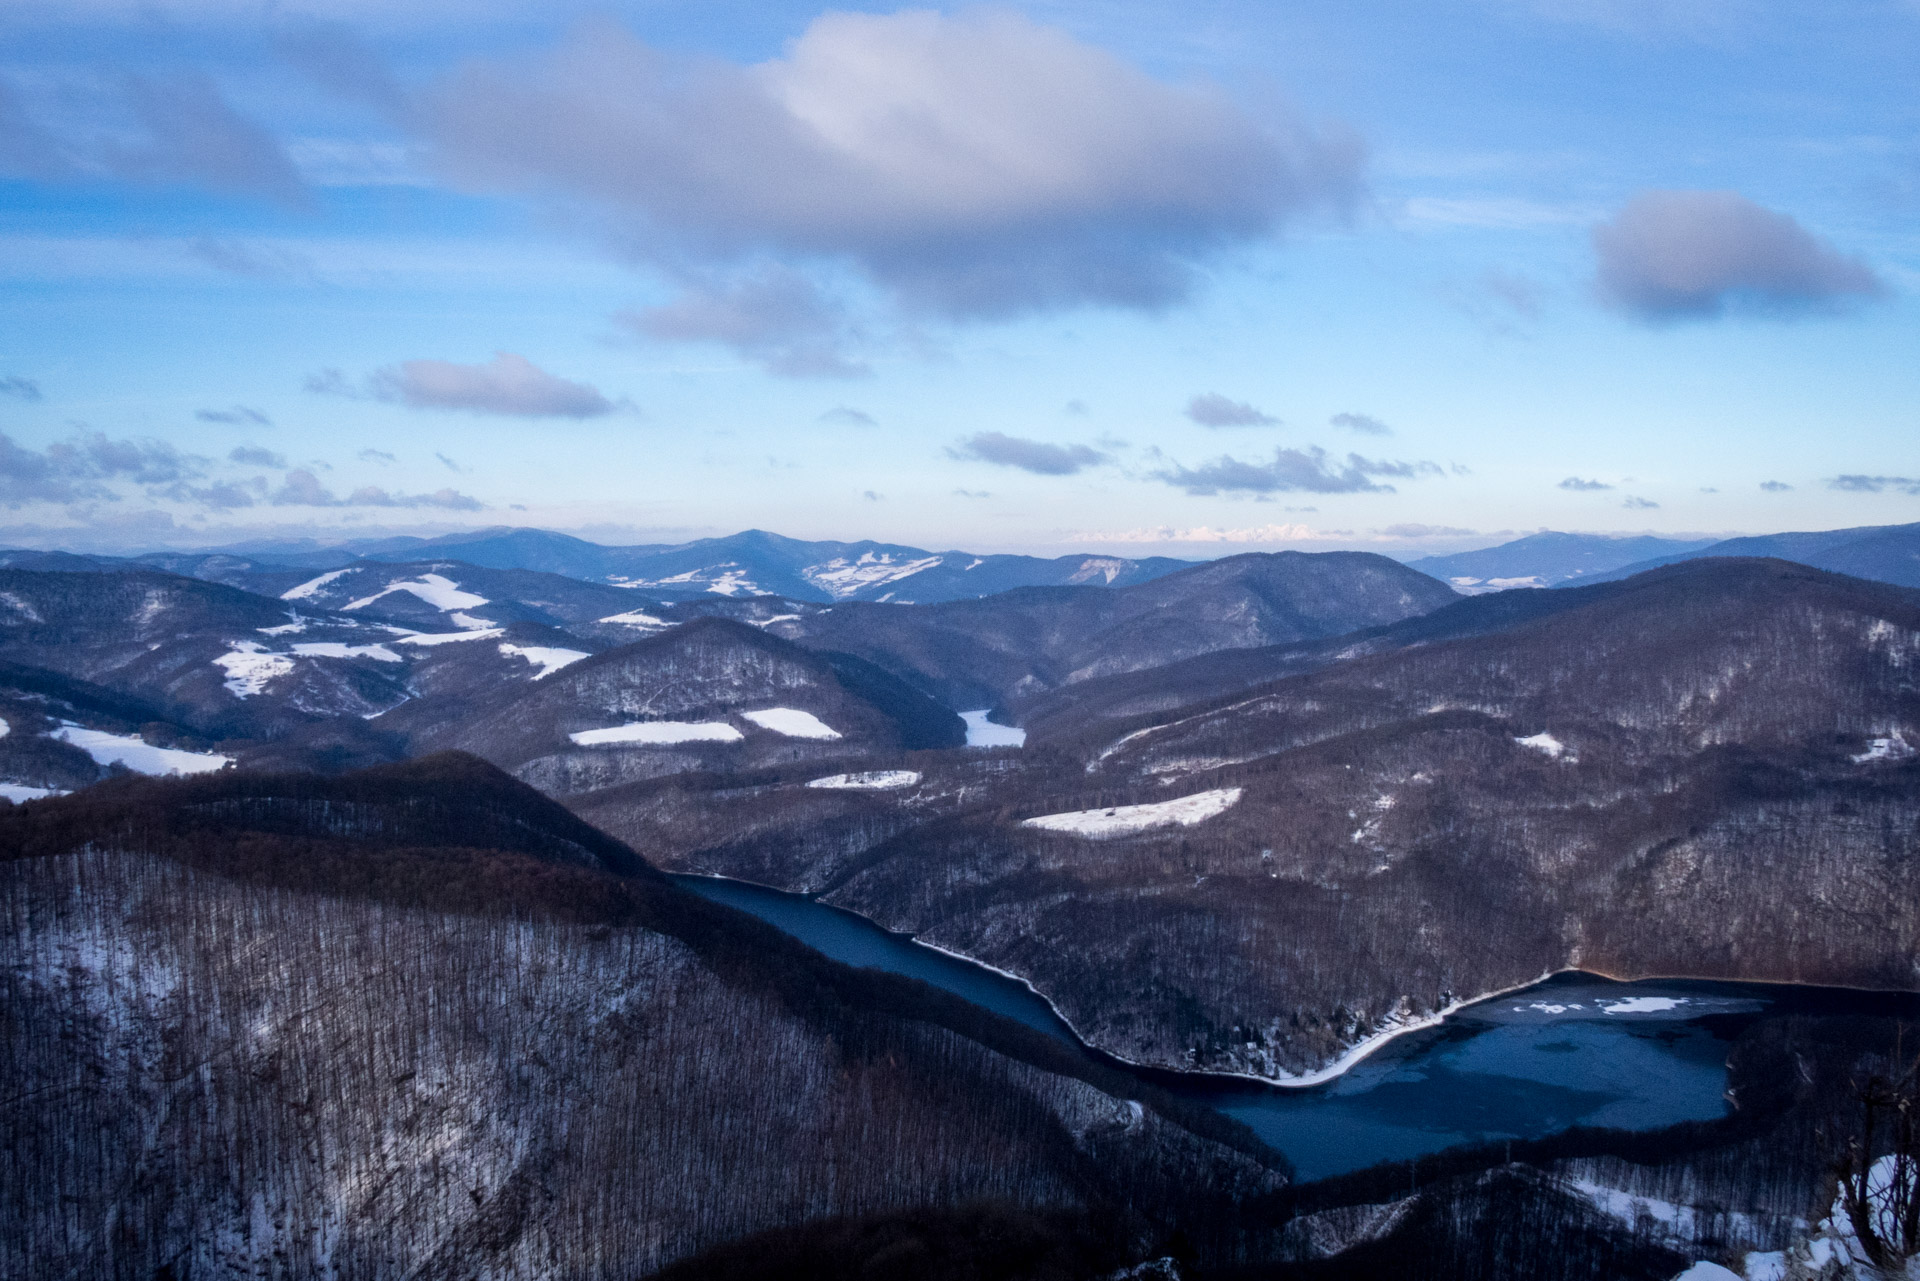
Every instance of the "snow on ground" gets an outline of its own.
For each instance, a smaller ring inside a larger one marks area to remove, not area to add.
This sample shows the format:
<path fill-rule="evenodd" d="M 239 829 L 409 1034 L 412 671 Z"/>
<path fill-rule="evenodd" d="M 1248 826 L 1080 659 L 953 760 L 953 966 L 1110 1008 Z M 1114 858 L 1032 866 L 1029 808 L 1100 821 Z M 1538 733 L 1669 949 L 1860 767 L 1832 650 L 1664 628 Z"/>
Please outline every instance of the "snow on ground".
<path fill-rule="evenodd" d="M 632 723 L 614 727 L 577 732 L 569 735 L 570 741 L 583 746 L 616 743 L 635 743 L 657 745 L 699 741 L 722 742 L 738 741 L 744 737 L 739 730 L 723 722 L 694 723 L 667 721 Z"/>
<path fill-rule="evenodd" d="M 1612 1002 L 1601 1002 L 1598 1007 L 1608 1015 L 1623 1014 L 1653 1013 L 1671 1011 L 1689 1002 L 1687 998 L 1651 997 L 1634 997 Z"/>
<path fill-rule="evenodd" d="M 942 556 L 930 556 L 909 561 L 896 560 L 891 554 L 865 552 L 856 561 L 843 557 L 805 568 L 801 572 L 803 578 L 835 599 L 844 599 L 866 588 L 906 578 L 942 563 Z"/>
<path fill-rule="evenodd" d="M 232 758 L 223 755 L 157 747 L 148 744 L 138 737 L 119 735 L 69 724 L 54 731 L 51 736 L 83 749 L 98 763 L 104 765 L 119 763 L 136 772 L 149 775 L 192 774 L 219 770 L 232 763 Z"/>
<path fill-rule="evenodd" d="M 744 717 L 762 728 L 790 737 L 818 740 L 840 739 L 842 735 L 812 714 L 800 709 L 778 707 L 741 713 Z"/>
<path fill-rule="evenodd" d="M 494 621 L 461 612 L 454 612 L 449 615 L 450 620 L 457 626 L 469 630 L 478 630 L 498 627 Z"/>
<path fill-rule="evenodd" d="M 498 646 L 500 654 L 510 657 L 516 656 L 524 658 L 531 664 L 540 669 L 531 678 L 538 681 L 579 660 L 590 657 L 589 653 L 557 647 L 522 646 L 510 643 L 503 643 Z"/>
<path fill-rule="evenodd" d="M 800 621 L 802 616 L 798 614 L 780 614 L 761 620 L 745 620 L 756 626 L 765 628 L 777 623 L 792 621 Z"/>
<path fill-rule="evenodd" d="M 0 796 L 16 804 L 46 797 L 68 794 L 63 790 L 43 788 L 9 783 L 0 783 Z"/>
<path fill-rule="evenodd" d="M 1550 733 L 1545 731 L 1524 737 L 1516 737 L 1514 741 L 1519 745 L 1539 751 L 1551 758 L 1560 758 L 1565 750 L 1564 744 Z"/>
<path fill-rule="evenodd" d="M 1026 735 L 1025 729 L 1000 725 L 987 720 L 990 708 L 960 713 L 966 727 L 966 745 L 970 747 L 1023 747 Z"/>
<path fill-rule="evenodd" d="M 346 611 L 359 610 L 395 592 L 407 592 L 443 612 L 467 609 L 489 603 L 488 598 L 460 589 L 457 583 L 437 573 L 427 573 L 416 579 L 391 583 L 381 591 L 346 604 L 342 609 Z"/>
<path fill-rule="evenodd" d="M 748 595 L 756 595 L 763 594 L 758 586 L 746 577 L 746 570 L 731 569 L 716 578 L 707 585 L 708 592 L 730 597 L 738 593 Z"/>
<path fill-rule="evenodd" d="M 1024 820 L 1022 826 L 1067 833 L 1097 839 L 1128 835 L 1158 827 L 1173 825 L 1192 826 L 1223 813 L 1240 799 L 1243 789 L 1235 787 L 1207 791 L 1169 801 L 1041 816 Z"/>
<path fill-rule="evenodd" d="M 342 642 L 310 642 L 293 645 L 293 652 L 299 656 L 343 658 L 365 657 L 384 662 L 403 662 L 401 656 L 379 643 L 353 645 Z"/>
<path fill-rule="evenodd" d="M 599 622 L 646 628 L 662 629 L 672 626 L 665 621 L 639 610 L 635 610 L 599 619 Z"/>
<path fill-rule="evenodd" d="M 256 629 L 260 634 L 270 636 L 280 636 L 299 633 L 305 630 L 307 626 L 306 620 L 301 619 L 295 611 L 289 611 L 290 622 L 276 626 Z"/>
<path fill-rule="evenodd" d="M 292 588 L 281 594 L 280 599 L 290 601 L 310 598 L 321 588 L 350 572 L 350 568 L 344 568 L 326 573 Z"/>
<path fill-rule="evenodd" d="M 504 627 L 478 630 L 449 633 L 411 633 L 399 636 L 396 643 L 431 646 L 445 643 L 494 639 L 504 634 Z"/>
<path fill-rule="evenodd" d="M 917 785 L 923 776 L 918 772 L 906 770 L 887 770 L 832 775 L 809 781 L 806 786 L 810 788 L 845 790 L 879 790 L 904 788 Z"/>
<path fill-rule="evenodd" d="M 283 654 L 267 652 L 257 641 L 237 641 L 232 650 L 214 659 L 213 663 L 226 671 L 225 688 L 238 698 L 245 698 L 262 693 L 269 681 L 292 672 L 294 665 L 292 658 Z"/>
<path fill-rule="evenodd" d="M 1907 759 L 1915 754 L 1915 748 L 1907 743 L 1900 731 L 1896 730 L 1888 736 L 1870 739 L 1867 752 L 1850 757 L 1854 763 Z"/>

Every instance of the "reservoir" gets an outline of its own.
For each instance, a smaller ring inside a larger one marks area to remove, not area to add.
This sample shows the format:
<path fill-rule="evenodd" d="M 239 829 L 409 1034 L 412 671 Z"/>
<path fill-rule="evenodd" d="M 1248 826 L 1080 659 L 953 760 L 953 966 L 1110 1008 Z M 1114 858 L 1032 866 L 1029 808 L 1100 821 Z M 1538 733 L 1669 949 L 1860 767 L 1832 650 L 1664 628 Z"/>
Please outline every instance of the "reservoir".
<path fill-rule="evenodd" d="M 1319 1085 L 1295 1089 L 1218 1076 L 1129 1067 L 1139 1078 L 1234 1117 L 1291 1160 L 1301 1180 L 1322 1178 L 1469 1144 L 1542 1138 L 1580 1125 L 1644 1131 L 1728 1114 L 1726 1058 L 1732 1043 L 1754 1022 L 1767 1014 L 1848 1012 L 1911 1020 L 1920 1015 L 1920 995 L 1691 980 L 1614 981 L 1570 972 L 1458 1010 L 1438 1025 L 1398 1036 L 1338 1077 Z M 838 961 L 913 977 L 1061 1039 L 1111 1064 L 1119 1061 L 1087 1048 L 1042 997 L 1020 980 L 881 928 L 863 917 L 801 895 L 719 878 L 673 876 L 680 887 L 755 915 Z"/>

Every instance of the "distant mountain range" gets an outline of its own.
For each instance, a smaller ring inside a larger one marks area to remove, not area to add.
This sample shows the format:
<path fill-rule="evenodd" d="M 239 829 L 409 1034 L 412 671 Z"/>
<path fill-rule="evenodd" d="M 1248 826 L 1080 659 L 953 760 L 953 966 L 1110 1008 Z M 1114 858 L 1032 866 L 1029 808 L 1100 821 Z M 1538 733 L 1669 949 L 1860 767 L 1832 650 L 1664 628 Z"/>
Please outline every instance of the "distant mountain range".
<path fill-rule="evenodd" d="M 1022 586 L 1127 586 L 1188 567 L 1194 562 L 1159 557 L 1141 559 L 1075 554 L 1058 558 L 942 552 L 876 542 L 803 541 L 757 530 L 679 544 L 610 547 L 553 531 L 502 527 L 429 539 L 411 537 L 354 541 L 325 547 L 281 542 L 246 543 L 209 552 L 158 553 L 122 558 L 51 552 L 0 552 L 0 565 L 36 569 L 72 570 L 136 563 L 264 591 L 264 585 L 235 581 L 235 576 L 284 577 L 290 586 L 311 574 L 369 562 L 414 564 L 446 559 L 485 569 L 534 571 L 635 590 L 659 599 L 768 595 L 815 603 L 861 600 L 922 604 L 976 598 Z"/>
<path fill-rule="evenodd" d="M 1675 540 L 1648 536 L 1620 537 L 1547 531 L 1489 548 L 1409 561 L 1410 567 L 1440 579 L 1466 595 L 1517 588 L 1550 587 L 1617 580 L 1680 561 L 1706 557 L 1768 557 L 1789 560 L 1838 573 L 1905 586 L 1920 586 L 1920 525 L 1913 524 L 1748 536 L 1722 540 Z"/>

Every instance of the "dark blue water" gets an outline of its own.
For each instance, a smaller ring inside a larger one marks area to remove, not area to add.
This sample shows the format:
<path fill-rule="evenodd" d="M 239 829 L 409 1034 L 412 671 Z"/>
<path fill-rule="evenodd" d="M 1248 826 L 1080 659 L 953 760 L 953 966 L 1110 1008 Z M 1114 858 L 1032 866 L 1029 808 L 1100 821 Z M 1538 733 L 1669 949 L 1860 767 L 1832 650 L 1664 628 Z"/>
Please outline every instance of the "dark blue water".
<path fill-rule="evenodd" d="M 1726 1116 L 1726 1058 L 1732 1041 L 1757 1018 L 1784 1005 L 1823 1013 L 1836 1002 L 1911 1019 L 1916 1002 L 1911 996 L 1835 993 L 1768 985 L 1666 980 L 1621 983 L 1573 973 L 1460 1010 L 1438 1026 L 1397 1037 L 1334 1080 L 1305 1089 L 1143 1069 L 1142 1077 L 1243 1122 L 1292 1161 L 1301 1179 L 1316 1179 L 1466 1144 L 1545 1137 L 1579 1125 L 1645 1130 Z M 675 877 L 681 887 L 756 915 L 835 959 L 917 978 L 1080 1047 L 1080 1041 L 1047 1002 L 1021 981 L 889 932 L 864 918 L 798 895 L 711 877 Z"/>

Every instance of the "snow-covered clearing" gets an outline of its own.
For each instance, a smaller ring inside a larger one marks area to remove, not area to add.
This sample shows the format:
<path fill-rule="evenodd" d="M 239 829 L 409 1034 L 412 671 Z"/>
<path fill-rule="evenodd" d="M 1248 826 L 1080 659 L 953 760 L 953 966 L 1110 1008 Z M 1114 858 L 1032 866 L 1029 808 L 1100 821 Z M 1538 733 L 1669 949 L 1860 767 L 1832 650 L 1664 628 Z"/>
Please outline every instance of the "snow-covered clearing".
<path fill-rule="evenodd" d="M 1850 757 L 1854 763 L 1867 763 L 1880 761 L 1903 760 L 1915 755 L 1915 749 L 1908 744 L 1899 730 L 1895 730 L 1889 736 L 1870 739 L 1866 752 Z"/>
<path fill-rule="evenodd" d="M 407 592 L 443 612 L 467 609 L 489 603 L 488 598 L 461 589 L 457 583 L 437 573 L 426 573 L 418 579 L 395 582 L 378 592 L 351 602 L 341 608 L 346 611 L 359 610 L 395 592 Z"/>
<path fill-rule="evenodd" d="M 321 588 L 352 571 L 349 567 L 328 572 L 292 588 L 281 594 L 279 599 L 291 601 L 310 598 Z"/>
<path fill-rule="evenodd" d="M 790 737 L 817 740 L 833 740 L 841 738 L 841 734 L 810 713 L 800 709 L 778 707 L 742 713 L 743 717 L 764 729 Z"/>
<path fill-rule="evenodd" d="M 525 659 L 539 669 L 531 678 L 537 682 L 573 663 L 591 656 L 585 652 L 556 647 L 522 646 L 510 643 L 503 643 L 498 646 L 500 654 L 510 657 L 517 656 Z"/>
<path fill-rule="evenodd" d="M 654 629 L 664 629 L 672 625 L 657 617 L 639 610 L 635 610 L 599 619 L 601 623 L 617 624 L 634 627 Z"/>
<path fill-rule="evenodd" d="M 1565 745 L 1550 733 L 1544 731 L 1525 737 L 1516 737 L 1514 741 L 1521 746 L 1536 750 L 1551 758 L 1559 759 L 1565 751 Z"/>
<path fill-rule="evenodd" d="M 296 655 L 311 657 L 351 658 L 364 657 L 383 662 L 403 662 L 401 656 L 379 643 L 353 645 L 342 642 L 310 642 L 297 644 L 292 647 Z"/>
<path fill-rule="evenodd" d="M 724 742 L 738 741 L 744 737 L 739 730 L 723 722 L 694 723 L 666 721 L 632 723 L 607 728 L 575 732 L 568 736 L 573 743 L 584 746 L 619 743 L 633 743 L 663 745 L 697 741 Z"/>
<path fill-rule="evenodd" d="M 412 633 L 400 636 L 396 643 L 431 646 L 445 643 L 494 639 L 504 634 L 504 627 L 478 630 L 449 633 Z"/>
<path fill-rule="evenodd" d="M 225 688 L 237 698 L 245 698 L 262 693 L 269 681 L 292 672 L 294 665 L 293 659 L 286 655 L 266 651 L 257 641 L 237 641 L 228 653 L 216 657 L 212 662 L 226 672 Z"/>
<path fill-rule="evenodd" d="M 930 556 L 909 561 L 896 560 L 891 554 L 867 552 L 854 561 L 842 557 L 801 570 L 802 577 L 836 599 L 843 599 L 865 588 L 900 580 L 941 564 L 941 556 Z"/>
<path fill-rule="evenodd" d="M 296 612 L 290 611 L 290 622 L 276 626 L 256 629 L 259 634 L 275 637 L 303 632 L 307 627 L 307 621 L 300 618 Z"/>
<path fill-rule="evenodd" d="M 1023 820 L 1022 826 L 1067 833 L 1097 839 L 1127 835 L 1163 826 L 1192 826 L 1223 813 L 1240 799 L 1244 789 L 1234 787 L 1207 791 L 1169 801 L 1048 815 Z"/>
<path fill-rule="evenodd" d="M 83 728 L 75 725 L 64 725 L 50 736 L 82 748 L 100 765 L 121 764 L 136 772 L 150 775 L 193 774 L 219 770 L 231 764 L 232 758 L 224 755 L 150 746 L 139 738 Z"/>
<path fill-rule="evenodd" d="M 16 804 L 46 797 L 68 794 L 63 790 L 43 788 L 9 783 L 0 783 L 0 796 Z"/>
<path fill-rule="evenodd" d="M 966 727 L 966 745 L 970 747 L 1023 747 L 1027 731 L 1019 728 L 1000 725 L 987 720 L 990 709 L 960 712 Z"/>
<path fill-rule="evenodd" d="M 756 626 L 764 628 L 777 623 L 792 621 L 800 621 L 802 616 L 798 614 L 780 614 L 761 620 L 745 620 Z"/>
<path fill-rule="evenodd" d="M 905 788 L 917 785 L 923 776 L 917 771 L 901 770 L 887 770 L 839 774 L 811 780 L 805 785 L 810 788 L 856 790 L 879 790 Z"/>

